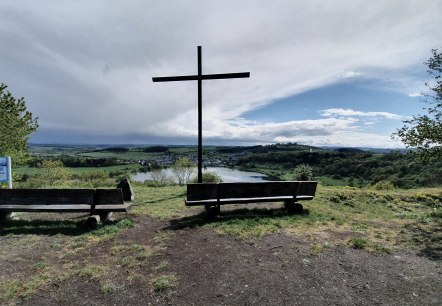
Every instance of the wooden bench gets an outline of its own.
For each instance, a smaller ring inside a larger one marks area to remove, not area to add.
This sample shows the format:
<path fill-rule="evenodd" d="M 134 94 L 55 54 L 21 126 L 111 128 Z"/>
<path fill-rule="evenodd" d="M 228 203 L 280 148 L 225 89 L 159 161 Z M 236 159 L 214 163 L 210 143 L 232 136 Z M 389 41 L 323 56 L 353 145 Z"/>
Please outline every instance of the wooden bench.
<path fill-rule="evenodd" d="M 112 212 L 126 212 L 130 210 L 131 204 L 124 203 L 123 192 L 121 188 L 115 189 L 0 189 L 0 218 L 5 219 L 11 212 L 46 212 L 69 213 L 89 213 L 97 219 L 96 216 L 100 217 L 99 221 L 104 221 L 108 220 Z"/>
<path fill-rule="evenodd" d="M 297 202 L 301 200 L 311 200 L 315 195 L 317 185 L 317 181 L 283 181 L 279 182 L 267 182 L 245 183 L 205 183 L 187 184 L 187 196 L 185 200 L 185 205 L 189 206 L 204 205 L 209 216 L 215 216 L 220 213 L 220 205 L 231 204 L 240 204 L 266 202 L 284 202 L 287 209 L 294 212 L 302 212 L 303 206 Z"/>

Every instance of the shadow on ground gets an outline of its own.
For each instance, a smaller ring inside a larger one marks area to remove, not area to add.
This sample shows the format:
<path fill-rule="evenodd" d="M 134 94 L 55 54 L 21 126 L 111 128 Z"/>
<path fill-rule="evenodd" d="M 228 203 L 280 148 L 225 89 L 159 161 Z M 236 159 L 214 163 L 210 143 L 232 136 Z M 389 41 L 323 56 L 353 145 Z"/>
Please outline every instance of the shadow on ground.
<path fill-rule="evenodd" d="M 416 245 L 423 248 L 419 251 L 418 255 L 434 260 L 442 260 L 442 226 L 436 226 L 430 229 L 421 227 L 411 224 L 405 227 L 408 229 L 411 234 L 412 238 L 412 242 Z"/>
<path fill-rule="evenodd" d="M 3 222 L 0 226 L 0 236 L 13 235 L 23 235 L 27 234 L 40 235 L 48 235 L 50 236 L 55 235 L 78 236 L 86 233 L 93 232 L 104 227 L 114 225 L 119 223 L 119 221 L 109 221 L 94 227 L 88 225 L 85 220 L 9 220 Z"/>
<path fill-rule="evenodd" d="M 311 212 L 306 208 L 302 213 L 288 213 L 286 209 L 282 208 L 255 208 L 251 209 L 243 208 L 242 209 L 226 210 L 222 211 L 216 218 L 208 218 L 205 212 L 195 215 L 170 220 L 170 225 L 168 229 L 176 230 L 188 228 L 193 228 L 205 225 L 211 223 L 226 223 L 235 220 L 262 219 L 266 219 L 270 218 L 274 219 L 283 218 L 287 218 L 287 216 L 295 216 L 299 218 L 307 218 Z"/>
<path fill-rule="evenodd" d="M 181 199 L 185 197 L 187 193 L 185 192 L 183 192 L 176 195 L 168 197 L 161 198 L 157 198 L 150 200 L 143 201 L 143 203 L 149 204 L 158 203 L 164 201 L 172 200 L 177 199 Z"/>

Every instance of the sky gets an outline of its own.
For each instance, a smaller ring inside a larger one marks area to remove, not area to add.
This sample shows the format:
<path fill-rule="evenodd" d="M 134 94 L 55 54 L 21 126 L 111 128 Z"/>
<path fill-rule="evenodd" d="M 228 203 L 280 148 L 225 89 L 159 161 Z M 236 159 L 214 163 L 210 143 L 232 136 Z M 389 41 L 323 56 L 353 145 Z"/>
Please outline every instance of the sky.
<path fill-rule="evenodd" d="M 203 143 L 219 145 L 247 145 L 289 142 L 318 146 L 370 147 L 394 148 L 403 147 L 399 139 L 392 139 L 391 135 L 412 115 L 424 112 L 422 98 L 428 76 L 424 63 L 431 55 L 431 49 L 442 49 L 442 30 L 440 24 L 441 0 L 416 1 L 412 0 L 332 0 L 328 1 L 302 0 L 221 0 L 206 1 L 186 0 L 166 1 L 136 0 L 127 1 L 107 0 L 48 1 L 0 0 L 0 83 L 5 83 L 15 97 L 24 97 L 28 108 L 38 118 L 39 128 L 29 141 L 36 143 L 91 144 L 197 144 L 197 81 L 153 83 L 152 77 L 197 74 L 197 46 L 202 46 L 202 74 L 242 72 L 250 72 L 250 78 L 203 81 Z"/>

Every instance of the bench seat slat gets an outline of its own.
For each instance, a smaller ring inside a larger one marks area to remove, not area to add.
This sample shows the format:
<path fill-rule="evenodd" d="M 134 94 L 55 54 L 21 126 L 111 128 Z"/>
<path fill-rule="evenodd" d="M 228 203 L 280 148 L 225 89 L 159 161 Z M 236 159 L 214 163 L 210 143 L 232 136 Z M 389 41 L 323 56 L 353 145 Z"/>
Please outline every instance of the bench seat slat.
<path fill-rule="evenodd" d="M 312 200 L 314 196 L 306 195 L 299 195 L 301 196 L 297 196 L 296 199 L 297 200 Z"/>
<path fill-rule="evenodd" d="M 222 205 L 226 204 L 245 203 L 269 202 L 277 202 L 282 201 L 291 200 L 294 198 L 291 196 L 276 196 L 274 197 L 261 197 L 239 198 L 234 198 L 220 199 L 219 204 Z M 190 201 L 186 200 L 186 205 L 190 206 L 197 205 L 202 205 L 203 203 L 212 204 L 217 204 L 217 199 L 205 199 L 207 200 Z"/>
<path fill-rule="evenodd" d="M 68 205 L 64 204 L 60 205 L 54 204 L 49 205 L 1 205 L 1 211 L 8 212 L 74 212 L 91 212 L 91 205 L 87 204 L 80 204 Z"/>
<path fill-rule="evenodd" d="M 95 211 L 100 211 L 119 212 L 127 212 L 132 208 L 132 204 L 124 204 L 120 205 L 110 204 L 100 204 L 95 206 Z"/>

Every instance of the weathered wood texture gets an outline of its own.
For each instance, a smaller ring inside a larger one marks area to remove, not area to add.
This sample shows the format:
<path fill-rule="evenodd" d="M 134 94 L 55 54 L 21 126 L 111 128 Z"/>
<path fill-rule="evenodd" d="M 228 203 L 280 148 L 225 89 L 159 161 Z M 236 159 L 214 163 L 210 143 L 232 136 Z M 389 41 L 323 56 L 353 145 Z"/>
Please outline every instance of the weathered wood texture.
<path fill-rule="evenodd" d="M 95 189 L 0 189 L 0 205 L 11 205 L 15 204 L 24 205 L 35 205 L 39 204 L 50 205 L 57 205 L 78 204 L 93 205 Z"/>
<path fill-rule="evenodd" d="M 203 205 L 219 205 L 241 203 L 276 202 L 281 201 L 290 201 L 294 203 L 299 200 L 312 200 L 315 194 L 317 185 L 317 181 L 291 181 L 287 182 L 268 182 L 246 183 L 234 183 L 204 184 L 187 184 L 187 196 L 184 203 L 188 206 Z"/>
<path fill-rule="evenodd" d="M 131 208 L 131 204 L 124 204 L 123 195 L 121 188 L 116 189 L 0 189 L 0 212 L 89 212 L 92 214 L 96 212 L 126 212 Z"/>

